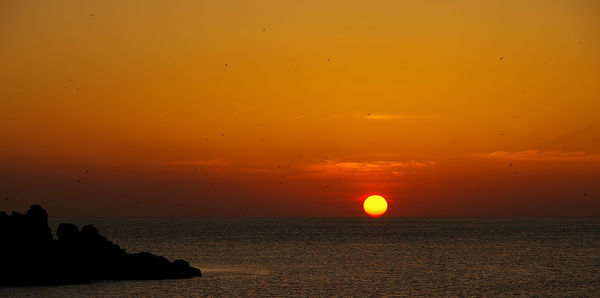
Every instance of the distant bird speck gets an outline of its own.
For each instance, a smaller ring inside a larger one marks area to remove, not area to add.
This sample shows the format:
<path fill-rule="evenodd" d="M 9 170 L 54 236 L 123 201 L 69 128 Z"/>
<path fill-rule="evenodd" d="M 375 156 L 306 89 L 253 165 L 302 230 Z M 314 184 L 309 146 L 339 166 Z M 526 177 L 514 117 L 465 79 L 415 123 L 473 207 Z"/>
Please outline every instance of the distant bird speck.
<path fill-rule="evenodd" d="M 327 183 L 325 187 L 328 188 L 329 188 L 330 185 L 328 184 Z"/>
<path fill-rule="evenodd" d="M 586 193 L 582 194 L 587 197 L 590 196 Z"/>
<path fill-rule="evenodd" d="M 226 67 L 229 65 L 226 63 L 223 65 Z"/>
<path fill-rule="evenodd" d="M 327 62 L 330 62 L 332 60 L 329 58 L 328 57 Z"/>
<path fill-rule="evenodd" d="M 503 57 L 502 55 L 499 59 L 501 63 L 502 62 L 504 58 Z"/>
<path fill-rule="evenodd" d="M 277 168 L 281 168 L 280 164 L 279 166 L 278 164 Z"/>
<path fill-rule="evenodd" d="M 92 17 L 95 15 L 91 13 L 90 12 L 89 16 Z"/>
<path fill-rule="evenodd" d="M 262 31 L 265 32 L 266 32 L 266 28 L 262 28 Z"/>
<path fill-rule="evenodd" d="M 371 112 L 368 112 L 367 116 L 371 116 Z"/>
<path fill-rule="evenodd" d="M 24 95 L 24 91 L 20 91 L 21 96 L 23 93 Z"/>
<path fill-rule="evenodd" d="M 224 133 L 222 131 L 220 135 L 223 137 L 224 135 Z"/>
<path fill-rule="evenodd" d="M 512 162 L 508 164 L 510 165 L 508 166 L 513 166 Z"/>

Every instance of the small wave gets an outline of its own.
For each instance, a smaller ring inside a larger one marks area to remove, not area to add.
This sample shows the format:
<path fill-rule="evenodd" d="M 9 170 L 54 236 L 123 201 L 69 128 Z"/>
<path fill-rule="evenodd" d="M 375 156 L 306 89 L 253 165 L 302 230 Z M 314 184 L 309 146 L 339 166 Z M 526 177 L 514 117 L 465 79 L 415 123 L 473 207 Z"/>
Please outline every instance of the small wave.
<path fill-rule="evenodd" d="M 271 273 L 272 271 L 264 269 L 245 268 L 241 267 L 200 267 L 203 274 L 204 273 L 227 273 L 248 274 L 265 275 Z"/>

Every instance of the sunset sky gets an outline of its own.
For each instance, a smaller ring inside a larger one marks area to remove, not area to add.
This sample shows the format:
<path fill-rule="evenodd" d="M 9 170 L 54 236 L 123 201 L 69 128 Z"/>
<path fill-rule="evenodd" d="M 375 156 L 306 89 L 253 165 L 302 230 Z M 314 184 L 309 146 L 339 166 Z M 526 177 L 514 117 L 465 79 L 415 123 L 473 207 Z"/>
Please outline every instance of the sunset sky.
<path fill-rule="evenodd" d="M 362 199 L 376 193 L 389 199 L 388 216 L 600 216 L 600 2 L 596 1 L 101 1 L 0 1 L 0 211 L 25 210 L 34 202 L 46 207 L 52 216 L 363 216 Z"/>

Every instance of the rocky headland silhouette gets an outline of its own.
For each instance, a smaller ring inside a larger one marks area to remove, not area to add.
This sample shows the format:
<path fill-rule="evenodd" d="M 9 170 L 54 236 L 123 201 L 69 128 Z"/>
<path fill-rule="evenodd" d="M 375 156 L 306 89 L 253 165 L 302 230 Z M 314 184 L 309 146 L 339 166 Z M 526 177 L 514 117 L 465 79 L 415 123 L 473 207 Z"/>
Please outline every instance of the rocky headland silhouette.
<path fill-rule="evenodd" d="M 202 276 L 201 271 L 183 260 L 170 261 L 163 257 L 144 252 L 132 254 L 128 253 L 102 236 L 93 225 L 86 225 L 80 230 L 72 223 L 61 223 L 56 231 L 57 239 L 53 238 L 48 222 L 47 212 L 41 206 L 33 205 L 26 214 L 14 212 L 9 216 L 5 211 L 0 212 L 0 286 L 23 286 L 46 285 L 77 284 L 103 280 L 135 280 L 178 279 Z"/>

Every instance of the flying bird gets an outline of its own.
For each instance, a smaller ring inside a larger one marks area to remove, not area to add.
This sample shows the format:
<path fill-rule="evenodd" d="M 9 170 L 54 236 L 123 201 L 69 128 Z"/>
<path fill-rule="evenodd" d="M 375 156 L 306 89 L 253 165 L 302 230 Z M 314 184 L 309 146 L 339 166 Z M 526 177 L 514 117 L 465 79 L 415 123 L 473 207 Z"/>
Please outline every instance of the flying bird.
<path fill-rule="evenodd" d="M 500 62 L 504 61 L 503 60 L 503 56 L 502 56 L 499 58 Z"/>
<path fill-rule="evenodd" d="M 95 15 L 91 13 L 90 12 L 89 16 L 92 17 Z"/>

